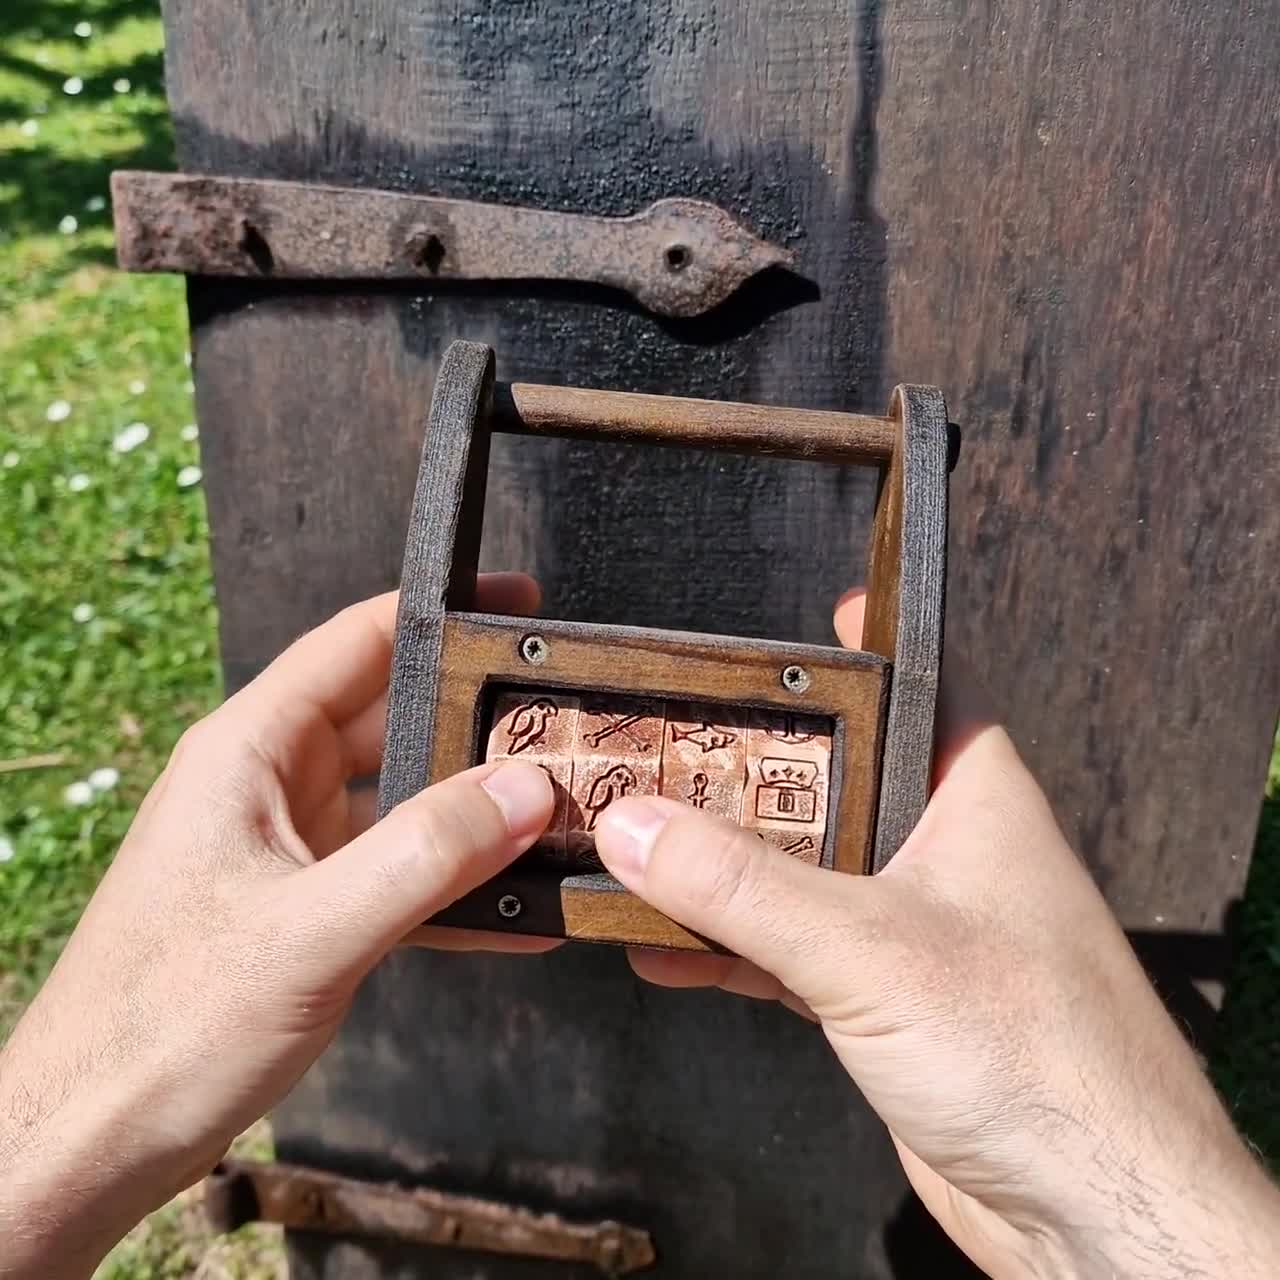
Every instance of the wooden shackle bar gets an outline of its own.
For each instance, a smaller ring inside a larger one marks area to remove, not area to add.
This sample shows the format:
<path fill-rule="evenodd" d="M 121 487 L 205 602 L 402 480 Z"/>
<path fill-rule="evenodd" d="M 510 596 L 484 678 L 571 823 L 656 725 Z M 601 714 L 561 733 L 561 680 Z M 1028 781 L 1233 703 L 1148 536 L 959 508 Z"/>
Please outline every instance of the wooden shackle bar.
<path fill-rule="evenodd" d="M 881 466 L 892 458 L 898 431 L 892 418 L 839 412 L 525 383 L 495 384 L 492 425 L 495 430 L 512 434 L 677 446 L 801 460 L 871 466 Z"/>

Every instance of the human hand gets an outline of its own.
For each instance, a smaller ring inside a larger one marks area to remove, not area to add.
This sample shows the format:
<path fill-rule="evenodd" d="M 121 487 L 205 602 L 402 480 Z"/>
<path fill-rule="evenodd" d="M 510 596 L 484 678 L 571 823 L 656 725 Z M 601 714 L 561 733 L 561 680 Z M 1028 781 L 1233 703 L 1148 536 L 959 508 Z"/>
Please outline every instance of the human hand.
<path fill-rule="evenodd" d="M 526 764 L 481 766 L 414 796 L 373 827 L 374 791 L 348 789 L 350 780 L 376 774 L 380 763 L 396 601 L 387 595 L 351 608 L 295 644 L 251 684 L 186 734 L 151 792 L 53 972 L 0 1056 L 0 1277 L 86 1277 L 110 1246 L 148 1212 L 211 1169 L 234 1137 L 281 1098 L 330 1041 L 365 974 L 406 934 L 441 945 L 530 951 L 553 945 L 533 939 L 417 929 L 422 920 L 493 875 L 533 843 L 551 817 L 553 789 L 542 770 Z M 479 583 L 482 608 L 525 613 L 537 606 L 537 586 L 521 575 L 491 575 Z"/>
<path fill-rule="evenodd" d="M 818 1022 L 845 1068 L 891 1132 L 908 1177 L 927 1208 L 973 1261 L 993 1276 L 1262 1277 L 1280 1255 L 1280 1198 L 1238 1137 L 1187 1045 L 1163 1009 L 1098 890 L 1058 829 L 1048 804 L 1007 737 L 949 670 L 941 700 L 934 796 L 919 826 L 884 872 L 872 878 L 838 876 L 792 860 L 728 823 L 662 799 L 625 798 L 601 815 L 596 844 L 606 866 L 628 888 L 681 923 L 725 945 L 743 958 L 636 951 L 630 958 L 640 976 L 668 986 L 718 985 L 741 994 L 777 999 Z M 836 608 L 837 633 L 852 648 L 861 638 L 863 598 L 852 592 Z"/>

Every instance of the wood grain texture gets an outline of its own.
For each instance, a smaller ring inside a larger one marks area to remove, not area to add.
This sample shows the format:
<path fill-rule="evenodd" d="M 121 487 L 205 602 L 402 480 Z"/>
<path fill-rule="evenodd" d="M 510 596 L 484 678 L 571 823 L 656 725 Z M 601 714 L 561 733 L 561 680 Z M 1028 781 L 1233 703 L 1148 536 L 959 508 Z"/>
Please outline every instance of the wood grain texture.
<path fill-rule="evenodd" d="M 437 374 L 408 528 L 388 698 L 387 727 L 377 806 L 380 817 L 427 786 L 441 679 L 446 669 L 443 661 L 445 609 L 470 606 L 475 586 L 489 448 L 488 418 L 493 385 L 494 351 L 483 344 L 456 342 L 449 348 Z M 453 773 L 476 762 L 474 756 Z"/>
<path fill-rule="evenodd" d="M 1275 180 L 1280 154 L 1280 9 L 1234 3 L 1212 6 L 1045 2 L 975 5 L 947 2 L 883 7 L 878 200 L 890 229 L 889 351 L 897 373 L 943 386 L 965 443 L 953 485 L 947 643 L 973 660 L 1033 769 L 1044 779 L 1059 820 L 1129 927 L 1217 935 L 1245 880 L 1280 693 L 1280 598 L 1273 588 L 1279 545 L 1276 323 L 1280 320 L 1280 243 L 1274 233 Z"/>
<path fill-rule="evenodd" d="M 879 465 L 891 455 L 897 426 L 887 418 L 786 407 L 518 383 L 496 388 L 494 429 L 518 434 L 694 447 L 760 456 L 861 465 Z"/>
<path fill-rule="evenodd" d="M 167 76 L 184 168 L 382 187 L 619 214 L 676 192 L 711 200 L 797 253 L 797 276 L 746 287 L 726 311 L 696 324 L 664 323 L 575 289 L 434 290 L 420 297 L 192 284 L 197 391 L 229 683 L 239 685 L 307 625 L 397 579 L 425 406 L 441 352 L 456 335 L 497 345 L 503 379 L 878 412 L 899 379 L 942 385 L 966 442 L 953 482 L 948 638 L 986 677 L 1071 836 L 1130 926 L 1215 933 L 1243 881 L 1280 688 L 1274 567 L 1280 557 L 1274 334 L 1279 308 L 1273 181 L 1280 158 L 1280 10 L 1254 6 L 992 0 L 795 1 L 601 0 L 591 6 L 322 1 L 304 7 L 167 0 Z M 755 1004 L 635 985 L 620 957 L 582 947 L 539 960 L 398 955 L 364 987 L 350 1024 L 275 1121 L 282 1154 L 365 1176 L 416 1176 L 565 1209 L 604 1205 L 655 1231 L 665 1277 L 775 1277 L 949 1275 L 896 1170 L 888 1144 L 807 1028 Z M 503 438 L 494 441 L 484 561 L 538 572 L 553 615 L 812 641 L 829 639 L 829 603 L 860 574 L 875 490 L 868 472 L 724 456 Z M 421 1273 L 421 1254 L 293 1240 L 297 1276 L 389 1280 Z M 439 1276 L 548 1276 L 440 1255 Z"/>
<path fill-rule="evenodd" d="M 895 388 L 889 414 L 900 430 L 897 446 L 882 478 L 872 532 L 868 593 L 863 642 L 870 650 L 892 657 L 893 672 L 880 785 L 879 816 L 876 829 L 874 870 L 881 871 L 905 841 L 923 813 L 929 795 L 936 709 L 942 661 L 948 525 L 947 409 L 937 388 L 908 385 Z"/>

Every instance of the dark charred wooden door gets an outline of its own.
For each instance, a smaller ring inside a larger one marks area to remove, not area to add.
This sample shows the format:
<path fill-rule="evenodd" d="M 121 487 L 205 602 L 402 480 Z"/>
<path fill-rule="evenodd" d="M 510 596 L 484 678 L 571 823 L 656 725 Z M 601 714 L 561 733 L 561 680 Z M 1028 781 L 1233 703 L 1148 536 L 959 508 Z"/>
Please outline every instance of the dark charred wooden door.
<path fill-rule="evenodd" d="M 986 675 L 1068 829 L 1129 926 L 1171 935 L 1216 933 L 1244 878 L 1280 686 L 1272 567 L 1280 557 L 1280 521 L 1274 508 L 1277 287 L 1274 180 L 1280 158 L 1280 11 L 1265 6 L 973 0 L 595 0 L 320 0 L 286 5 L 168 0 L 168 79 L 184 169 L 376 186 L 594 212 L 630 213 L 667 194 L 704 197 L 796 251 L 803 284 L 751 286 L 713 318 L 665 323 L 596 290 L 511 287 L 425 291 L 191 285 L 198 393 L 228 682 L 238 686 L 299 632 L 346 603 L 395 583 L 433 369 L 455 336 L 493 343 L 500 377 L 877 411 L 897 379 L 941 384 L 966 437 L 954 492 L 948 639 Z M 281 1156 L 366 1176 L 400 1176 L 587 1216 L 612 1215 L 652 1228 L 668 1278 L 942 1275 L 914 1221 L 889 1145 L 812 1028 L 773 1009 L 715 994 L 662 992 L 635 982 L 619 953 L 573 946 L 541 960 L 398 955 L 371 979 L 346 1030 L 275 1118 Z M 538 573 L 551 615 L 814 640 L 828 638 L 831 600 L 861 574 L 872 491 L 858 472 L 714 456 L 504 440 L 493 459 L 484 561 Z M 295 1274 L 310 1278 L 564 1275 L 564 1268 L 296 1237 L 290 1244 Z"/>

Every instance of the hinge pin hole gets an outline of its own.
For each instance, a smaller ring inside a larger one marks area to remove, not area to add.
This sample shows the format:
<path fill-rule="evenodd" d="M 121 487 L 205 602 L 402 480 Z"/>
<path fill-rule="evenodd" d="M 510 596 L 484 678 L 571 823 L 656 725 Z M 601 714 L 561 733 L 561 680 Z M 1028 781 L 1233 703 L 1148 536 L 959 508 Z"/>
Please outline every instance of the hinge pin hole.
<path fill-rule="evenodd" d="M 678 272 L 687 267 L 691 259 L 690 249 L 682 243 L 674 243 L 667 247 L 664 254 L 665 263 L 668 270 L 672 272 Z"/>

